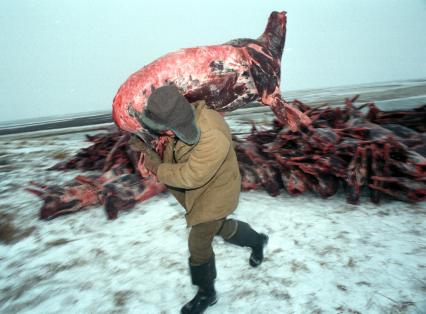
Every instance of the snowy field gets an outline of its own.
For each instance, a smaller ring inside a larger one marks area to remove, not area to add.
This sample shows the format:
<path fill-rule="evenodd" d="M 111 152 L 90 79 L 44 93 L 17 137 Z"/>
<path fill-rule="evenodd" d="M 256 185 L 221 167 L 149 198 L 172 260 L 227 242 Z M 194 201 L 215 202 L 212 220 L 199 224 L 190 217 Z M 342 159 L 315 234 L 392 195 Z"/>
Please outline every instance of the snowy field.
<path fill-rule="evenodd" d="M 102 207 L 93 208 L 49 221 L 40 221 L 38 217 L 41 200 L 24 190 L 30 180 L 55 184 L 67 181 L 80 172 L 73 171 L 65 173 L 44 170 L 57 162 L 71 156 L 87 144 L 84 135 L 91 127 L 77 127 L 0 137 L 0 314 L 19 313 L 178 313 L 182 305 L 192 298 L 197 289 L 191 285 L 188 268 L 187 231 L 183 210 L 171 195 L 163 194 L 120 214 L 117 220 L 108 221 Z M 348 205 L 342 192 L 324 201 L 311 193 L 292 198 L 285 193 L 273 198 L 261 191 L 242 193 L 235 217 L 248 222 L 257 230 L 269 234 L 270 241 L 264 263 L 255 270 L 248 265 L 249 250 L 231 245 L 218 238 L 214 243 L 218 275 L 216 282 L 219 300 L 207 313 L 364 313 L 426 313 L 426 202 L 415 204 L 387 200 L 377 207 L 364 197 L 358 206 Z M 417 104 L 426 102 L 426 82 L 422 81 L 367 87 L 320 90 L 300 93 L 300 98 L 311 103 L 321 103 L 326 97 L 332 103 L 360 92 L 363 101 L 378 100 L 377 104 L 385 108 L 405 108 L 411 100 Z M 249 132 L 251 120 L 267 126 L 272 117 L 268 108 L 251 108 L 234 111 L 226 117 L 234 133 Z"/>
<path fill-rule="evenodd" d="M 93 208 L 46 222 L 38 220 L 38 211 L 42 201 L 23 190 L 29 180 L 56 183 L 71 179 L 76 173 L 49 172 L 44 170 L 59 160 L 68 157 L 87 144 L 83 133 L 27 139 L 5 139 L 0 141 L 0 233 L 2 241 L 0 247 L 0 313 L 178 313 L 181 306 L 193 296 L 196 290 L 191 284 L 187 264 L 187 231 L 182 209 L 170 194 L 165 194 L 154 198 L 127 212 L 122 212 L 116 221 L 108 221 L 102 208 Z M 206 313 L 426 313 L 426 204 L 408 204 L 397 201 L 389 202 L 376 206 L 364 198 L 361 206 L 348 205 L 342 193 L 325 200 L 309 194 L 293 198 L 284 193 L 274 199 L 263 192 L 242 193 L 235 217 L 248 222 L 259 231 L 266 232 L 271 238 L 264 264 L 253 270 L 248 264 L 249 251 L 216 239 L 214 244 L 218 273 L 216 284 L 220 301 Z"/>

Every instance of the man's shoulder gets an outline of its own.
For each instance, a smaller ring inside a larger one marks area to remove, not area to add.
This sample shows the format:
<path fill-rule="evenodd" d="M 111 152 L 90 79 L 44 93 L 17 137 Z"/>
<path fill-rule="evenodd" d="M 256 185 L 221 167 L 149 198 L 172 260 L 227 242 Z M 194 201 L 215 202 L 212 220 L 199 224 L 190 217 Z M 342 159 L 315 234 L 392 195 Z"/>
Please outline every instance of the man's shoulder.
<path fill-rule="evenodd" d="M 205 100 L 199 100 L 192 103 L 196 112 L 196 118 L 197 124 L 201 131 L 201 132 L 205 132 L 211 130 L 217 130 L 224 134 L 226 137 L 230 137 L 226 134 L 230 133 L 229 127 L 226 122 L 222 114 L 215 110 L 209 108 L 206 104 Z"/>
<path fill-rule="evenodd" d="M 226 123 L 222 115 L 218 112 L 212 109 L 210 109 L 206 107 L 207 108 L 204 108 L 200 114 L 199 121 L 200 123 L 200 127 L 203 128 L 207 129 L 208 128 L 219 129 L 223 128 L 225 123 Z"/>
<path fill-rule="evenodd" d="M 205 100 L 201 99 L 202 100 L 197 100 L 193 102 L 191 102 L 192 105 L 196 107 L 196 106 L 203 105 L 207 105 Z"/>

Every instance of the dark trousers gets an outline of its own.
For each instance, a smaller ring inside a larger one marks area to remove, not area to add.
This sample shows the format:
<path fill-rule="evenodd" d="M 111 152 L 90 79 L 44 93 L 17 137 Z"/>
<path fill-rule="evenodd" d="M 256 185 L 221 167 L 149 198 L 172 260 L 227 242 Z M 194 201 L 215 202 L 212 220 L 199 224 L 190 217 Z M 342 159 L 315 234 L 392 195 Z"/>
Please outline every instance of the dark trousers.
<path fill-rule="evenodd" d="M 190 231 L 188 242 L 190 257 L 190 261 L 191 265 L 195 266 L 204 264 L 208 262 L 214 253 L 213 251 L 212 244 L 215 235 L 220 235 L 225 241 L 231 238 L 236 232 L 238 228 L 238 220 L 224 218 L 219 220 L 203 223 L 193 226 Z"/>

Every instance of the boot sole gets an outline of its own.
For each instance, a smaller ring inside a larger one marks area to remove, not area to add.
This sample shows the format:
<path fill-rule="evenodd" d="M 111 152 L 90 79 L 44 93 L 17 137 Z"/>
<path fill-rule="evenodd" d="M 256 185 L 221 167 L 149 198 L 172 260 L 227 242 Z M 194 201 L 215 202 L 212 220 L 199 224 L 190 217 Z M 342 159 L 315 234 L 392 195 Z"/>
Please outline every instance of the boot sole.
<path fill-rule="evenodd" d="M 218 298 L 217 298 L 211 302 L 208 303 L 207 306 L 202 312 L 203 313 L 211 306 L 215 305 L 218 301 Z M 180 312 L 181 314 L 186 312 L 184 310 L 183 308 L 182 308 Z M 188 309 L 188 311 L 192 311 L 190 310 Z"/>

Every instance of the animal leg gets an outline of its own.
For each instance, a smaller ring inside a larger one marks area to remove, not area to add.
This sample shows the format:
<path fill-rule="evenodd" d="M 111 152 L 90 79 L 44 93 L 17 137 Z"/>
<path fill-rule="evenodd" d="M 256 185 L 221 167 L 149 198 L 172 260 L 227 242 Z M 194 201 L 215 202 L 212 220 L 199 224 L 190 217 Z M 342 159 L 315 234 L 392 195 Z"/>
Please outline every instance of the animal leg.
<path fill-rule="evenodd" d="M 113 157 L 116 152 L 121 146 L 126 145 L 130 138 L 129 134 L 128 133 L 124 133 L 114 145 L 112 149 L 109 152 L 105 160 L 105 162 L 102 172 L 105 172 L 111 168 L 112 164 Z"/>
<path fill-rule="evenodd" d="M 144 191 L 136 196 L 136 201 L 140 202 L 144 201 L 158 194 L 162 193 L 166 191 L 166 189 L 165 185 L 158 182 L 157 183 L 156 177 L 152 176 L 151 176 L 144 180 L 144 183 L 145 187 Z"/>
<path fill-rule="evenodd" d="M 271 104 L 264 102 L 265 105 L 270 105 L 272 110 L 277 118 L 283 123 L 288 125 L 293 132 L 298 131 L 301 124 L 308 126 L 312 123 L 311 119 L 305 114 L 290 104 L 283 100 L 282 100 L 280 96 L 276 96 Z"/>

